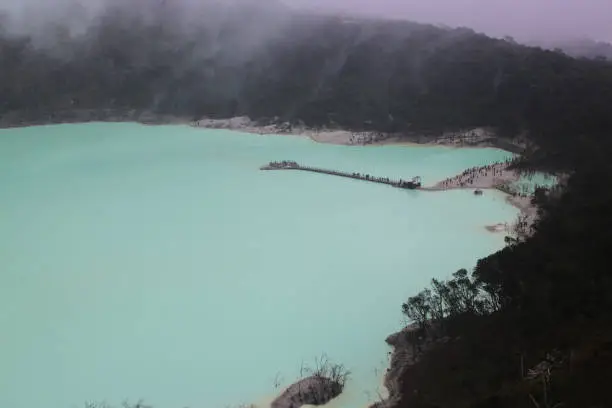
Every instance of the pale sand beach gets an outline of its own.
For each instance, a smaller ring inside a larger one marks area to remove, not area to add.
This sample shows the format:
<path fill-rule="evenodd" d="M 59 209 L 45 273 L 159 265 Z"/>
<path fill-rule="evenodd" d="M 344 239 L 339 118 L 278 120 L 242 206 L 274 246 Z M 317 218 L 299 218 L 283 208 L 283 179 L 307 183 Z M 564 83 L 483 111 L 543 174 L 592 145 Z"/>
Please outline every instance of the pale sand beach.
<path fill-rule="evenodd" d="M 509 168 L 511 163 L 508 161 L 479 167 L 475 167 L 467 169 L 459 175 L 443 180 L 430 187 L 422 187 L 421 190 L 428 191 L 443 191 L 455 189 L 473 189 L 475 193 L 484 194 L 482 190 L 496 189 L 506 194 L 506 201 L 521 211 L 520 220 L 516 221 L 523 223 L 525 231 L 529 231 L 537 220 L 538 213 L 537 208 L 532 202 L 531 195 L 515 193 L 512 192 L 511 183 L 518 182 L 521 177 L 518 171 Z M 503 223 L 494 224 L 484 227 L 491 232 L 500 232 L 513 233 L 516 228 L 517 224 L 510 225 Z"/>
<path fill-rule="evenodd" d="M 516 171 L 509 169 L 510 162 L 503 162 L 484 166 L 470 168 L 458 175 L 441 181 L 430 187 L 424 187 L 421 189 L 430 191 L 458 189 L 488 189 L 497 188 L 501 185 L 518 181 L 521 177 Z"/>
<path fill-rule="evenodd" d="M 341 145 L 378 146 L 386 145 L 427 146 L 437 145 L 451 147 L 496 147 L 514 151 L 523 149 L 520 143 L 506 142 L 501 146 L 495 133 L 488 129 L 478 128 L 452 132 L 445 132 L 434 135 L 412 134 L 390 134 L 381 132 L 367 131 L 360 132 L 338 129 L 315 129 L 304 126 L 298 126 L 287 123 L 279 124 L 262 125 L 246 117 L 236 117 L 225 119 L 214 119 L 206 118 L 191 122 L 190 126 L 211 129 L 225 129 L 261 135 L 289 135 L 307 137 L 316 142 Z"/>
<path fill-rule="evenodd" d="M 341 129 L 330 129 L 326 128 L 316 129 L 304 125 L 276 122 L 264 124 L 244 116 L 218 119 L 202 118 L 194 121 L 185 117 L 156 113 L 145 110 L 115 109 L 76 109 L 71 110 L 42 113 L 36 115 L 31 112 L 11 112 L 0 117 L 0 128 L 7 128 L 54 124 L 98 122 L 135 122 L 147 125 L 185 125 L 208 129 L 222 129 L 261 135 L 288 135 L 309 138 L 315 142 L 341 145 L 372 146 L 393 145 L 463 147 L 481 148 L 492 147 L 498 148 L 519 154 L 525 147 L 522 139 L 510 140 L 499 138 L 492 129 L 482 128 L 466 129 L 428 134 L 410 132 L 406 133 L 388 133 L 373 131 L 352 131 Z"/>

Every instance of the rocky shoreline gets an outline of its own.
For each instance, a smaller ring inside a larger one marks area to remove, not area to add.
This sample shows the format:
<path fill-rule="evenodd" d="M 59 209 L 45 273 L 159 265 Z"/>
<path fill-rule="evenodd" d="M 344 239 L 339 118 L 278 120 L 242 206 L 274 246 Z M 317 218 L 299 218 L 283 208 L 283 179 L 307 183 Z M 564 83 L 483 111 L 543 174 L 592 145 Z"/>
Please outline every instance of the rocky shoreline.
<path fill-rule="evenodd" d="M 423 355 L 437 346 L 449 342 L 450 338 L 446 337 L 434 338 L 423 334 L 416 323 L 407 326 L 401 330 L 388 336 L 385 341 L 392 349 L 390 356 L 390 363 L 384 378 L 384 385 L 388 392 L 387 398 L 382 399 L 369 406 L 371 408 L 395 408 L 401 403 L 402 397 L 402 380 L 409 368 L 418 363 Z"/>

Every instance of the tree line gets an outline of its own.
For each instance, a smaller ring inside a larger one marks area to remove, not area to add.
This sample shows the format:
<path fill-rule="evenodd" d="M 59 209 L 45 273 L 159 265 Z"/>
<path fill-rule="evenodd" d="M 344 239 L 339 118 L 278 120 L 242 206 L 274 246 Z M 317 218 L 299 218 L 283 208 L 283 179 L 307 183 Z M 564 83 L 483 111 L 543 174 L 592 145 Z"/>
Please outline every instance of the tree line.
<path fill-rule="evenodd" d="M 402 306 L 402 311 L 420 326 L 421 335 L 411 339 L 418 342 L 440 338 L 452 339 L 428 350 L 404 376 L 402 407 L 600 407 L 611 406 L 612 400 L 603 379 L 612 377 L 612 273 L 609 267 L 610 232 L 612 227 L 612 194 L 608 187 L 612 181 L 612 166 L 607 158 L 612 151 L 606 138 L 596 142 L 575 137 L 576 149 L 584 149 L 583 160 L 568 162 L 548 150 L 537 154 L 535 167 L 546 152 L 548 162 L 573 173 L 563 188 L 548 192 L 539 189 L 532 197 L 539 207 L 540 216 L 531 236 L 521 239 L 509 238 L 505 248 L 479 261 L 471 273 L 463 268 L 446 281 L 432 280 L 432 287 L 410 297 Z M 525 157 L 519 165 L 529 166 L 530 157 Z"/>

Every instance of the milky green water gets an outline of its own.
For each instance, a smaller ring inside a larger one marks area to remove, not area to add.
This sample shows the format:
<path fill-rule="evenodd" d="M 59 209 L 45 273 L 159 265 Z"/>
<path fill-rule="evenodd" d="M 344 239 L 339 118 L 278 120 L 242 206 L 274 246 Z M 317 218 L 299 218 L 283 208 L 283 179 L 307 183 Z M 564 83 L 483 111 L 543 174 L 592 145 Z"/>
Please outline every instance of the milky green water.
<path fill-rule="evenodd" d="M 549 188 L 553 187 L 558 184 L 558 179 L 555 175 L 544 173 L 538 172 L 540 173 L 535 173 L 521 176 L 520 179 L 513 183 L 512 183 L 511 187 L 517 192 L 524 194 L 533 194 L 537 187 Z"/>
<path fill-rule="evenodd" d="M 134 124 L 84 124 L 0 130 L 0 408 L 71 408 L 92 400 L 114 403 L 142 398 L 155 408 L 215 408 L 255 402 L 263 406 L 281 391 L 274 385 L 286 386 L 297 378 L 301 365 L 324 353 L 353 372 L 344 394 L 329 405 L 336 407 L 361 407 L 375 400 L 387 361 L 386 336 L 402 327 L 401 303 L 428 284 L 432 277 L 444 278 L 503 246 L 503 236 L 486 232 L 484 225 L 513 221 L 518 212 L 493 191 L 476 198 L 471 191 L 428 192 L 408 191 L 371 183 L 302 172 L 264 172 L 257 169 L 268 161 L 288 159 L 315 166 L 406 179 L 419 174 L 428 185 L 474 166 L 505 159 L 508 153 L 492 149 L 451 149 L 440 147 L 350 147 L 317 144 L 306 139 L 283 136 L 260 136 L 175 126 L 148 127 Z"/>

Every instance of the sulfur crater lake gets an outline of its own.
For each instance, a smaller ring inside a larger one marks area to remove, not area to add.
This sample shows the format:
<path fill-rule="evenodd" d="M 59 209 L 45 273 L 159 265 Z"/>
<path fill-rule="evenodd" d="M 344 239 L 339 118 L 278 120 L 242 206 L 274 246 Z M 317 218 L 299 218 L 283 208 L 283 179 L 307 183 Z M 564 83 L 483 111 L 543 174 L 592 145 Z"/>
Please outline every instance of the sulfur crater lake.
<path fill-rule="evenodd" d="M 142 399 L 155 408 L 221 408 L 253 403 L 262 408 L 298 377 L 302 364 L 310 364 L 323 354 L 353 372 L 344 393 L 327 405 L 334 407 L 364 407 L 377 400 L 390 351 L 383 339 L 402 327 L 401 303 L 427 285 L 432 278 L 446 278 L 457 269 L 474 267 L 476 260 L 503 247 L 503 234 L 491 234 L 483 226 L 514 220 L 518 212 L 495 191 L 476 198 L 471 191 L 421 192 L 325 175 L 293 171 L 263 172 L 258 167 L 274 160 L 293 160 L 308 165 L 393 178 L 420 176 L 427 185 L 471 167 L 505 159 L 511 154 L 495 149 L 457 149 L 419 146 L 351 147 L 318 144 L 302 137 L 264 136 L 172 126 L 91 123 L 0 130 L 0 407 L 15 408 L 73 408 L 90 401 L 114 404 Z"/>

